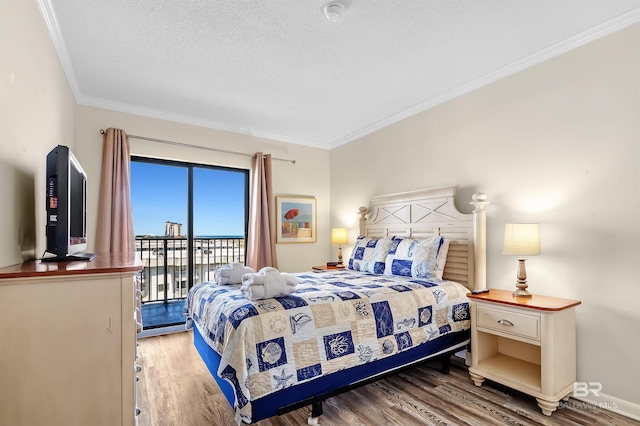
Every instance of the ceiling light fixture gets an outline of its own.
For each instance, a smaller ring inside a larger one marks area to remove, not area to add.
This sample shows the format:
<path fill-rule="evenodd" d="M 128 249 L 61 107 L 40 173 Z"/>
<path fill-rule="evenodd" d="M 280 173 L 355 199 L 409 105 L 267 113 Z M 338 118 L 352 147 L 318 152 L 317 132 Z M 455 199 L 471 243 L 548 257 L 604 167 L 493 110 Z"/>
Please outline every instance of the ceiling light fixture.
<path fill-rule="evenodd" d="M 323 11 L 326 17 L 330 21 L 335 22 L 339 22 L 342 18 L 345 10 L 345 6 L 339 2 L 330 2 L 323 7 Z"/>

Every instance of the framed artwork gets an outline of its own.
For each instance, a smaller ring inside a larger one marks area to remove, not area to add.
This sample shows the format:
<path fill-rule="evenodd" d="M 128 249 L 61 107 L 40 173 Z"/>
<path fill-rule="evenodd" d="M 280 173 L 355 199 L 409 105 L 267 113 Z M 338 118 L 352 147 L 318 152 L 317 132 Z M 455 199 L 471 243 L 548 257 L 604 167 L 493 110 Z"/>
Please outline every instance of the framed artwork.
<path fill-rule="evenodd" d="M 276 243 L 305 243 L 316 242 L 316 199 L 312 197 L 283 197 L 277 196 L 276 201 Z"/>

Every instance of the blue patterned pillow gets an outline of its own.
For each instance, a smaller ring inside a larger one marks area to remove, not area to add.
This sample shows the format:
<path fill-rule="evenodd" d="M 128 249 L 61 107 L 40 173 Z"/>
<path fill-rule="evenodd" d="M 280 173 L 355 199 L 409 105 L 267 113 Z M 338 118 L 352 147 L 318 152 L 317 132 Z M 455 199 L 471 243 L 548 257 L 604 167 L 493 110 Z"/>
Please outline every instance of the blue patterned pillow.
<path fill-rule="evenodd" d="M 410 276 L 435 281 L 439 281 L 441 276 L 438 272 L 438 252 L 445 239 L 439 236 L 420 240 L 410 239 L 403 239 L 394 237 L 385 262 L 385 274 L 390 275 Z"/>
<path fill-rule="evenodd" d="M 348 264 L 348 268 L 353 270 L 373 273 L 374 274 L 383 274 L 385 270 L 385 262 L 392 240 L 388 238 L 376 239 L 359 236 L 353 250 Z"/>

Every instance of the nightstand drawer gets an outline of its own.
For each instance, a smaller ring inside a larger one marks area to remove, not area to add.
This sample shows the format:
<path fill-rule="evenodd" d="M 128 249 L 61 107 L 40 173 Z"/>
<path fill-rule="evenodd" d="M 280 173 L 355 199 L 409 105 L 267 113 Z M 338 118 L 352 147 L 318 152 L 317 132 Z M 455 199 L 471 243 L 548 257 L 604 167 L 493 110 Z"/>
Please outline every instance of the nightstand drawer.
<path fill-rule="evenodd" d="M 480 306 L 478 306 L 477 313 L 477 326 L 529 339 L 540 340 L 540 319 L 539 315 L 531 315 L 513 312 L 508 310 L 496 309 Z"/>

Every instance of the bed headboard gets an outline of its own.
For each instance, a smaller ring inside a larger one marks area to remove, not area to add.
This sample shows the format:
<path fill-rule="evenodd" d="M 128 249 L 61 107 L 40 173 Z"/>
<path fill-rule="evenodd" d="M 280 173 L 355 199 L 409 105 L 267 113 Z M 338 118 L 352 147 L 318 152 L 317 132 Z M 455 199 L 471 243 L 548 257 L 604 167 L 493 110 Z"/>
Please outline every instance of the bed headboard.
<path fill-rule="evenodd" d="M 471 290 L 486 288 L 486 217 L 484 207 L 488 204 L 485 193 L 475 193 L 469 203 L 475 206 L 473 213 L 465 214 L 458 211 L 453 200 L 458 186 L 436 188 L 371 197 L 371 208 L 360 207 L 360 235 L 376 238 L 395 236 L 420 239 L 435 236 L 442 236 L 451 241 L 450 242 L 443 278 L 461 283 Z"/>

